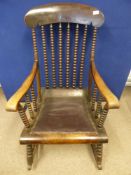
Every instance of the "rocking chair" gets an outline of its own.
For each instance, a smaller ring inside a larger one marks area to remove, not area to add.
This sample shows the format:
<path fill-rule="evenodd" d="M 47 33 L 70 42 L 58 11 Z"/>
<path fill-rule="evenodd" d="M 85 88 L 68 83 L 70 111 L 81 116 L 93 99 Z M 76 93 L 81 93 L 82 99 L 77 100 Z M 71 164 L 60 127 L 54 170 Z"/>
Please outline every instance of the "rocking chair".
<path fill-rule="evenodd" d="M 102 169 L 102 150 L 103 144 L 109 141 L 103 126 L 108 112 L 110 109 L 119 108 L 119 102 L 116 96 L 111 91 L 104 82 L 97 70 L 94 62 L 97 30 L 104 23 L 104 16 L 102 12 L 95 8 L 87 5 L 74 3 L 54 3 L 30 9 L 25 16 L 25 24 L 32 29 L 33 46 L 34 54 L 34 63 L 31 72 L 22 85 L 10 99 L 7 103 L 6 110 L 9 111 L 18 111 L 24 125 L 25 126 L 20 137 L 20 144 L 25 144 L 27 148 L 27 154 L 28 170 L 32 168 L 34 153 L 40 144 L 59 144 L 86 143 L 91 145 L 97 165 L 98 169 Z M 37 29 L 41 34 L 41 42 L 43 50 L 44 66 L 42 67 L 38 58 L 38 36 Z M 92 39 L 91 44 L 87 47 L 88 29 Z M 87 48 L 90 50 L 89 63 L 87 66 Z M 88 83 L 87 87 L 84 85 L 85 77 L 86 77 Z M 44 67 L 43 78 L 45 82 L 44 84 L 42 80 L 42 68 Z M 88 76 L 85 70 L 88 66 Z"/>

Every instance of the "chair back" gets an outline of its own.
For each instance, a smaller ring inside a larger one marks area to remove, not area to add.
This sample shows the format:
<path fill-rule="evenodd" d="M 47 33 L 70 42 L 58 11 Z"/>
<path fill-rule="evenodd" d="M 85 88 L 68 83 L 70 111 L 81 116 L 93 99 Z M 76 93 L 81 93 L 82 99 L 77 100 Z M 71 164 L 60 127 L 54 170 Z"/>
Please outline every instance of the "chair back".
<path fill-rule="evenodd" d="M 103 24 L 104 20 L 104 16 L 102 12 L 95 8 L 87 5 L 75 3 L 53 3 L 46 5 L 37 7 L 29 10 L 25 16 L 25 21 L 26 25 L 32 29 L 32 33 L 34 53 L 34 60 L 38 62 L 38 51 L 37 34 L 36 29 L 40 27 L 41 37 L 41 41 L 43 49 L 44 64 L 45 80 L 45 88 L 57 88 L 55 87 L 64 88 L 62 87 L 70 88 L 68 87 L 75 88 L 83 88 L 83 79 L 85 67 L 85 60 L 87 49 L 88 31 L 91 25 L 92 32 L 93 31 L 91 36 L 92 40 L 90 51 L 90 58 L 94 60 L 96 41 L 97 28 Z"/>

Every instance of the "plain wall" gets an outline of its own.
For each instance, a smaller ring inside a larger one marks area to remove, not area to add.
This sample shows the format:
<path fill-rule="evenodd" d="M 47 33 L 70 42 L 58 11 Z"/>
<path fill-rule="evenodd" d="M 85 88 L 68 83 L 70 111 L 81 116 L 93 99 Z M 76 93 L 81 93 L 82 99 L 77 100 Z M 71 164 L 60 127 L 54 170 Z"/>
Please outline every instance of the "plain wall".
<path fill-rule="evenodd" d="M 76 2 L 88 4 L 94 6 L 104 12 L 105 18 L 105 22 L 98 34 L 96 54 L 96 60 L 95 60 L 97 68 L 108 86 L 119 98 L 125 85 L 129 71 L 131 67 L 131 10 L 131 0 L 105 0 L 107 1 L 99 0 L 78 0 L 70 1 L 66 0 L 65 2 Z M 40 0 L 30 0 L 26 1 L 10 0 L 1 0 L 0 3 L 0 81 L 6 96 L 8 98 L 14 93 L 24 80 L 30 71 L 33 63 L 33 54 L 31 40 L 31 34 L 30 29 L 25 26 L 23 18 L 26 12 L 32 7 L 53 2 L 63 2 L 59 0 L 55 1 L 47 0 L 46 1 Z"/>

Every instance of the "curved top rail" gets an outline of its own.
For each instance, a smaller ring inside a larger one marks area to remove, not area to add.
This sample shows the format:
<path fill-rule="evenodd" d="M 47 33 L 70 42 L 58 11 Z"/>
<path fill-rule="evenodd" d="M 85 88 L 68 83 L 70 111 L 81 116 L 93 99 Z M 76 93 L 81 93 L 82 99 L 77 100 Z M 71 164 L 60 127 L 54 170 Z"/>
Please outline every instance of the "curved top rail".
<path fill-rule="evenodd" d="M 44 25 L 53 23 L 64 22 L 84 24 L 88 24 L 87 25 L 91 24 L 95 27 L 100 27 L 104 22 L 104 16 L 102 12 L 95 8 L 84 4 L 74 3 L 53 3 L 49 4 L 36 7 L 28 11 L 25 16 L 25 22 L 28 27 L 35 27 L 38 25 Z"/>

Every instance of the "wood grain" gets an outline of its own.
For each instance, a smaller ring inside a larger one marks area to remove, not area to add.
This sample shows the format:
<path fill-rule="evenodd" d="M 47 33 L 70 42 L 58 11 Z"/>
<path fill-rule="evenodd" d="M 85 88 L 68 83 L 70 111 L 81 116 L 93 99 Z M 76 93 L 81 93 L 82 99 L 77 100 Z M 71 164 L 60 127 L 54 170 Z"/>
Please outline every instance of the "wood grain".
<path fill-rule="evenodd" d="M 91 60 L 91 71 L 95 82 L 97 86 L 97 87 L 103 96 L 106 100 L 107 101 L 108 109 L 119 108 L 120 104 L 119 106 L 119 100 L 117 98 L 111 91 L 107 86 L 98 72 L 96 68 L 95 64 L 93 60 Z"/>
<path fill-rule="evenodd" d="M 29 89 L 31 86 L 36 75 L 38 66 L 38 62 L 36 60 L 33 65 L 33 67 L 29 75 L 21 86 L 16 92 L 9 100 L 7 103 L 6 108 L 7 111 L 17 111 L 18 107 L 18 104 L 21 99 Z"/>
<path fill-rule="evenodd" d="M 98 9 L 94 7 L 83 4 L 77 3 L 49 3 L 51 4 L 43 5 L 39 6 L 32 9 L 27 12 L 25 16 L 25 22 L 28 27 L 35 27 L 39 25 L 44 25 L 54 23 L 64 22 L 75 23 L 83 24 L 88 25 L 92 24 L 95 27 L 100 27 L 104 22 L 104 16 L 102 12 Z"/>

